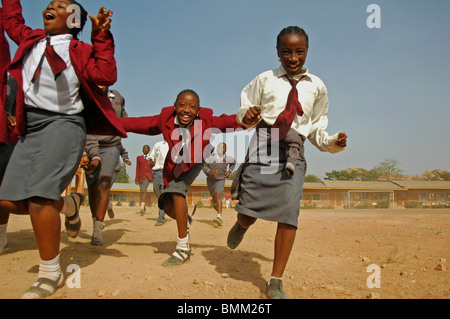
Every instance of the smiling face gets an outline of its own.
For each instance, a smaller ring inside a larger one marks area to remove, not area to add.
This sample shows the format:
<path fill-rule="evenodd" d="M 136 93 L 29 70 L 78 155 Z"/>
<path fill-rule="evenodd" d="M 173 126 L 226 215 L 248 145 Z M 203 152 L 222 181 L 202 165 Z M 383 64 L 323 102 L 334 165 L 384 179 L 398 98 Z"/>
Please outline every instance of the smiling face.
<path fill-rule="evenodd" d="M 308 49 L 308 43 L 306 37 L 302 35 L 294 33 L 289 33 L 291 34 L 286 34 L 281 37 L 277 49 L 278 57 L 280 58 L 280 62 L 287 74 L 287 75 L 291 77 L 303 73 L 302 69 L 306 60 Z"/>
<path fill-rule="evenodd" d="M 50 35 L 65 34 L 70 33 L 74 26 L 71 26 L 68 22 L 69 18 L 72 14 L 72 10 L 68 10 L 68 7 L 73 4 L 71 0 L 54 0 L 45 8 L 43 12 L 44 26 L 45 31 Z"/>
<path fill-rule="evenodd" d="M 191 123 L 195 119 L 198 114 L 200 108 L 198 98 L 194 94 L 190 93 L 182 93 L 177 99 L 175 103 L 174 108 L 177 118 L 181 125 L 187 125 Z"/>

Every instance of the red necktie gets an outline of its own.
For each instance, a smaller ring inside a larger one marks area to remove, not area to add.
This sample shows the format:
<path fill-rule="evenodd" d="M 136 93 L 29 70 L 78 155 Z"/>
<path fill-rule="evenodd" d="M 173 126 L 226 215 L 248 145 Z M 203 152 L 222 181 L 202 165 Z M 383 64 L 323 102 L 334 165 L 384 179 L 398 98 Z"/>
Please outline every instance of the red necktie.
<path fill-rule="evenodd" d="M 33 83 L 35 82 L 41 70 L 44 56 L 45 56 L 50 67 L 54 75 L 56 80 L 59 75 L 67 68 L 67 65 L 63 59 L 58 55 L 53 47 L 50 43 L 50 37 L 48 37 L 47 40 L 46 48 L 33 77 L 32 82 Z"/>
<path fill-rule="evenodd" d="M 292 79 L 288 79 L 292 87 L 288 97 L 285 109 L 280 113 L 272 127 L 275 128 L 279 128 L 279 138 L 280 140 L 285 138 L 287 134 L 290 129 L 293 122 L 296 114 L 303 116 L 303 110 L 301 105 L 298 99 L 298 94 L 296 86 L 299 81 Z"/>

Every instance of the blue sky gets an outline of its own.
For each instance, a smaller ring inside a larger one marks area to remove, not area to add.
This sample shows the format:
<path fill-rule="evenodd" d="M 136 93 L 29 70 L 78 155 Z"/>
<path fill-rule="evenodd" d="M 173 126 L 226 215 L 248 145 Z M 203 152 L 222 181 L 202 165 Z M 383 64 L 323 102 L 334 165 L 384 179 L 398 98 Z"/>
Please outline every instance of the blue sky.
<path fill-rule="evenodd" d="M 173 105 L 177 93 L 186 88 L 194 89 L 200 96 L 202 106 L 212 108 L 216 115 L 236 113 L 239 107 L 240 93 L 244 86 L 259 73 L 279 66 L 275 48 L 276 36 L 283 27 L 297 25 L 305 29 L 310 39 L 310 48 L 305 66 L 326 83 L 330 101 L 328 133 L 332 134 L 344 130 L 348 136 L 348 148 L 339 154 L 323 153 L 306 143 L 307 173 L 323 178 L 326 172 L 353 167 L 370 169 L 389 157 L 398 160 L 406 174 L 421 174 L 427 169 L 450 169 L 450 64 L 447 60 L 450 55 L 450 43 L 448 33 L 450 29 L 450 1 L 436 0 L 369 0 L 225 0 L 147 0 L 119 1 L 79 0 L 93 16 L 103 4 L 114 12 L 112 30 L 115 37 L 119 79 L 115 86 L 126 98 L 126 107 L 130 116 L 157 115 L 162 107 Z M 129 175 L 134 178 L 135 162 L 144 144 L 154 145 L 162 136 L 152 137 L 132 134 L 122 142 L 129 152 L 133 166 L 127 169 Z M 22 0 L 26 22 L 32 28 L 42 28 L 41 12 L 49 1 L 33 0 Z M 371 13 L 365 11 L 370 4 L 377 4 L 381 11 L 381 28 L 368 28 L 366 21 Z M 91 26 L 89 21 L 82 35 L 82 40 L 89 42 Z"/>

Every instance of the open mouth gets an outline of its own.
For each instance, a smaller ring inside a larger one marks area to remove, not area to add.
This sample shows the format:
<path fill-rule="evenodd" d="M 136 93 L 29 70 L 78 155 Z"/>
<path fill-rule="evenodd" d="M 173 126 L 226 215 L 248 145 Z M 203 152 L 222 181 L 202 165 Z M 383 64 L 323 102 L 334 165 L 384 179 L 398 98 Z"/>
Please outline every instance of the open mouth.
<path fill-rule="evenodd" d="M 55 17 L 52 13 L 48 12 L 45 14 L 45 19 L 48 21 L 50 21 L 55 19 Z"/>

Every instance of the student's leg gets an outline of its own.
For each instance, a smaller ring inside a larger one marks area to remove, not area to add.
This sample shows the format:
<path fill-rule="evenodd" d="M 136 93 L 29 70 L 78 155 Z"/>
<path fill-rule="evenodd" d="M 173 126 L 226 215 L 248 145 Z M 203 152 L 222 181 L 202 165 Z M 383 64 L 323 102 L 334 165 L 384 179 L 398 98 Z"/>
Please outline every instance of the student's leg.
<path fill-rule="evenodd" d="M 107 176 L 103 176 L 99 178 L 99 179 L 97 187 L 97 192 L 98 198 L 97 196 L 96 211 L 96 219 L 103 222 L 108 208 L 110 192 L 111 184 L 111 177 Z"/>
<path fill-rule="evenodd" d="M 97 185 L 97 181 L 95 181 L 90 184 L 88 184 L 88 188 L 89 204 L 92 219 L 95 219 L 96 217 L 96 210 L 98 197 L 97 194 L 97 190 L 98 186 Z"/>
<path fill-rule="evenodd" d="M 213 199 L 215 203 L 215 208 L 218 214 L 221 214 L 222 212 L 223 207 L 222 198 L 222 194 L 221 192 L 217 192 L 213 195 Z"/>
<path fill-rule="evenodd" d="M 26 200 L 18 201 L 10 201 L 2 200 L 0 203 L 0 255 L 8 252 L 9 248 L 7 240 L 7 226 L 9 219 L 10 212 L 11 213 L 22 215 L 28 215 L 28 204 Z"/>
<path fill-rule="evenodd" d="M 183 195 L 176 193 L 171 193 L 170 196 L 171 200 L 165 200 L 164 205 L 164 212 L 170 217 L 176 220 L 177 223 L 178 235 L 179 238 L 185 238 L 187 235 L 188 210 L 188 205 L 187 207 L 186 199 Z"/>
<path fill-rule="evenodd" d="M 268 281 L 266 294 L 268 298 L 273 299 L 288 299 L 289 297 L 285 292 L 283 288 L 282 282 L 282 278 L 294 243 L 297 229 L 294 226 L 282 223 L 278 223 L 277 231 L 275 239 L 274 250 L 274 259 L 272 272 L 270 280 Z"/>
<path fill-rule="evenodd" d="M 29 200 L 29 211 L 41 259 L 44 260 L 50 260 L 55 258 L 59 254 L 60 238 L 61 221 L 59 213 L 63 206 L 63 200 L 61 199 L 57 201 L 35 197 Z"/>
<path fill-rule="evenodd" d="M 0 208 L 0 255 L 7 253 L 9 249 L 7 238 L 7 227 L 9 219 L 9 215 L 10 215 L 9 211 L 1 207 Z"/>
<path fill-rule="evenodd" d="M 278 223 L 274 247 L 274 260 L 272 272 L 272 277 L 282 278 L 282 277 L 288 261 L 295 239 L 297 229 L 293 226 L 288 224 Z"/>
<path fill-rule="evenodd" d="M 163 266 L 173 266 L 180 265 L 189 260 L 191 254 L 190 250 L 188 229 L 187 225 L 188 219 L 188 209 L 186 199 L 183 195 L 176 193 L 171 193 L 169 199 L 165 201 L 163 207 L 166 214 L 172 218 L 176 220 L 177 224 L 178 234 L 177 241 L 177 245 L 175 251 L 172 256 L 163 262 Z"/>
<path fill-rule="evenodd" d="M 46 297 L 54 293 L 56 289 L 62 286 L 64 281 L 59 262 L 61 220 L 59 214 L 65 204 L 62 198 L 58 201 L 35 197 L 28 200 L 29 212 L 35 235 L 41 260 L 39 268 L 38 281 L 21 297 L 25 299 L 34 299 Z"/>
<path fill-rule="evenodd" d="M 249 227 L 255 223 L 257 219 L 240 213 L 238 213 L 237 218 L 237 220 L 233 227 L 229 231 L 227 240 L 227 244 L 229 248 L 234 249 L 238 247 L 238 246 L 241 242 L 245 234 Z"/>
<path fill-rule="evenodd" d="M 222 216 L 221 216 L 223 208 L 222 198 L 222 194 L 221 192 L 217 192 L 213 194 L 213 197 L 214 207 L 217 213 L 217 217 L 212 221 L 218 226 L 222 226 L 223 222 L 222 221 Z"/>
<path fill-rule="evenodd" d="M 109 203 L 110 192 L 111 182 L 111 177 L 107 176 L 103 176 L 99 178 L 99 179 L 93 192 L 95 195 L 96 202 L 95 203 L 95 215 L 93 218 L 93 228 L 94 226 L 91 242 L 92 245 L 96 245 L 98 246 L 103 245 L 103 238 L 104 218 L 105 218 Z"/>

